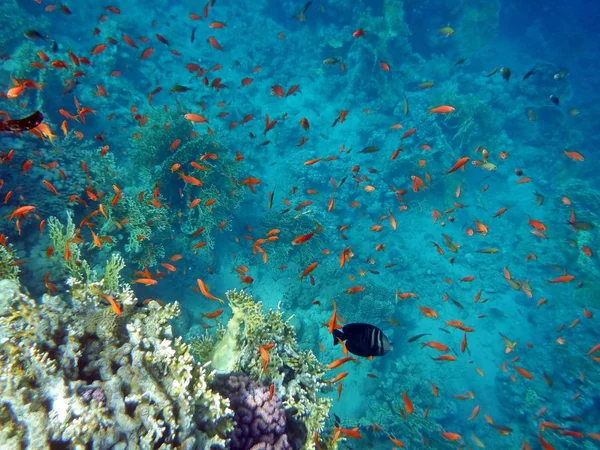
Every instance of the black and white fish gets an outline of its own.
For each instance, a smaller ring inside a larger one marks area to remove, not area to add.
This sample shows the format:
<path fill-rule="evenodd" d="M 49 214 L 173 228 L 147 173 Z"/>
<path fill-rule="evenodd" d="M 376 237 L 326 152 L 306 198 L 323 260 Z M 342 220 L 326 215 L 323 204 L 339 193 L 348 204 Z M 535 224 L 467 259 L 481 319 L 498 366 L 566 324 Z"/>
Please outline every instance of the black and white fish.
<path fill-rule="evenodd" d="M 348 351 L 358 356 L 368 357 L 371 356 L 382 356 L 393 348 L 387 337 L 378 327 L 364 323 L 347 324 L 340 330 L 333 330 L 334 345 L 339 344 L 338 339 L 346 342 L 346 347 Z"/>

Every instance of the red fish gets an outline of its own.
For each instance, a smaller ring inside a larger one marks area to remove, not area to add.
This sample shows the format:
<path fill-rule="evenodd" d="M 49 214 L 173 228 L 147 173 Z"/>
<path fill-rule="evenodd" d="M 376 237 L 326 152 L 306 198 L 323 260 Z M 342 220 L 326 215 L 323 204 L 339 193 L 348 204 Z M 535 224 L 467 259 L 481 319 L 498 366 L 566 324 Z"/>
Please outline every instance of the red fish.
<path fill-rule="evenodd" d="M 207 40 L 210 45 L 215 49 L 219 51 L 223 51 L 223 49 L 222 47 L 216 39 L 217 38 L 215 38 L 211 36 Z"/>
<path fill-rule="evenodd" d="M 453 172 L 464 166 L 470 159 L 469 157 L 463 157 L 459 159 L 452 168 L 446 171 L 446 174 L 452 173 Z"/>

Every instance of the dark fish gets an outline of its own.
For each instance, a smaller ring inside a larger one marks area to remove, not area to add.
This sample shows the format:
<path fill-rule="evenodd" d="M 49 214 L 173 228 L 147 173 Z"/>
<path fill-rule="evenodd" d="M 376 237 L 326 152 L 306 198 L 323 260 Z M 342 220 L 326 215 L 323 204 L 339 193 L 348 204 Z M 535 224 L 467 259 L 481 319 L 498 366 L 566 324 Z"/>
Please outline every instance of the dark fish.
<path fill-rule="evenodd" d="M 502 435 L 506 435 L 510 434 L 513 431 L 511 427 L 506 426 L 491 424 L 489 425 L 494 428 L 498 433 Z"/>
<path fill-rule="evenodd" d="M 590 230 L 594 228 L 594 224 L 589 222 L 581 221 L 576 221 L 572 222 L 570 221 L 567 223 L 573 226 L 578 230 Z"/>
<path fill-rule="evenodd" d="M 192 31 L 191 36 L 191 43 L 194 43 L 195 39 L 195 33 L 197 26 L 195 26 Z"/>
<path fill-rule="evenodd" d="M 338 185 L 338 187 L 341 187 L 345 182 L 347 178 L 347 176 L 343 177 L 345 178 L 342 178 Z"/>
<path fill-rule="evenodd" d="M 535 67 L 531 69 L 525 74 L 524 75 L 522 79 L 525 80 L 534 74 L 537 70 L 537 68 Z"/>
<path fill-rule="evenodd" d="M 427 336 L 432 334 L 427 333 L 423 333 L 414 336 L 408 339 L 407 343 L 411 343 L 421 338 L 422 337 Z"/>
<path fill-rule="evenodd" d="M 273 201 L 275 189 L 274 187 L 274 190 L 271 192 L 269 194 L 268 209 L 271 209 L 272 207 Z"/>
<path fill-rule="evenodd" d="M 489 77 L 493 76 L 498 70 L 499 69 L 495 68 L 493 69 L 485 76 Z"/>
<path fill-rule="evenodd" d="M 361 323 L 346 324 L 341 331 L 337 329 L 333 331 L 334 346 L 338 344 L 338 338 L 343 341 L 346 341 L 346 347 L 348 351 L 358 356 L 368 357 L 373 356 L 382 356 L 393 348 L 385 334 L 377 327 L 369 324 Z"/>
<path fill-rule="evenodd" d="M 464 306 L 460 303 L 457 301 L 453 299 L 450 300 L 460 309 L 464 309 Z"/>
<path fill-rule="evenodd" d="M 170 89 L 172 93 L 173 92 L 179 93 L 184 92 L 191 90 L 191 88 L 185 86 L 179 85 L 175 85 Z"/>
<path fill-rule="evenodd" d="M 61 95 L 66 95 L 72 93 L 79 84 L 80 84 L 78 80 L 73 81 L 73 80 L 69 79 L 65 80 L 65 86 L 62 91 Z"/>
<path fill-rule="evenodd" d="M 379 149 L 378 147 L 374 146 L 370 146 L 366 147 L 358 152 L 361 153 L 374 153 L 378 151 Z"/>
<path fill-rule="evenodd" d="M 26 30 L 24 34 L 25 37 L 31 40 L 36 40 L 38 39 L 47 41 L 48 39 L 46 35 L 46 37 L 42 35 L 42 34 L 35 30 Z"/>
<path fill-rule="evenodd" d="M 509 81 L 511 74 L 511 69 L 506 67 L 502 67 L 500 70 L 502 77 L 505 81 Z"/>
<path fill-rule="evenodd" d="M 58 51 L 58 45 L 56 41 L 53 41 L 51 48 L 51 50 L 54 54 L 55 53 Z"/>
<path fill-rule="evenodd" d="M 573 422 L 582 422 L 582 418 L 578 416 L 570 416 L 566 417 L 559 417 L 560 420 L 568 421 Z"/>
<path fill-rule="evenodd" d="M 330 58 L 326 58 L 328 59 L 323 60 L 323 64 L 326 65 L 331 65 L 335 64 L 340 61 L 336 58 L 332 57 Z"/>
<path fill-rule="evenodd" d="M 341 421 L 339 417 L 340 416 L 337 416 L 334 412 L 334 422 L 336 427 L 340 427 Z"/>
<path fill-rule="evenodd" d="M 312 2 L 313 1 L 310 1 L 306 2 L 301 11 L 297 14 L 293 16 L 295 18 L 300 21 L 304 21 L 306 19 L 305 14 L 309 7 L 311 6 Z"/>
<path fill-rule="evenodd" d="M 542 206 L 544 202 L 544 196 L 536 191 L 534 194 L 536 197 L 536 202 L 537 206 Z"/>
<path fill-rule="evenodd" d="M 21 119 L 17 119 L 4 121 L 0 121 L 0 131 L 8 132 L 17 133 L 30 130 L 38 126 L 43 120 L 43 115 L 40 111 L 36 111 L 31 115 Z"/>
<path fill-rule="evenodd" d="M 560 102 L 560 100 L 557 96 L 553 95 L 550 95 L 549 100 L 557 106 L 559 106 Z"/>
<path fill-rule="evenodd" d="M 451 333 L 446 329 L 444 328 L 439 328 L 439 330 L 443 331 L 449 334 Z"/>
<path fill-rule="evenodd" d="M 461 58 L 457 60 L 454 63 L 455 67 L 457 65 L 464 64 L 462 63 L 466 62 L 467 58 Z"/>

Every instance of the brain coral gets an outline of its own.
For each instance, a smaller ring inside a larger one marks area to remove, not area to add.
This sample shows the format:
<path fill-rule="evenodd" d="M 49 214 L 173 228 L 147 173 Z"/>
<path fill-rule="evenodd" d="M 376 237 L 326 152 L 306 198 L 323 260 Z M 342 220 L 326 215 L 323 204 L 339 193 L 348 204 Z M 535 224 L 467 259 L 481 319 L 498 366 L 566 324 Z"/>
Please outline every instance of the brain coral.
<path fill-rule="evenodd" d="M 236 426 L 229 436 L 230 440 L 227 444 L 227 448 L 239 450 L 287 450 L 300 449 L 306 437 L 305 435 L 295 439 L 293 433 L 306 432 L 305 428 L 295 426 L 292 417 L 286 417 L 286 412 L 282 402 L 277 396 L 270 397 L 269 389 L 263 385 L 252 380 L 244 373 L 218 374 L 211 385 L 214 390 L 229 399 L 231 408 L 234 412 L 234 419 Z"/>

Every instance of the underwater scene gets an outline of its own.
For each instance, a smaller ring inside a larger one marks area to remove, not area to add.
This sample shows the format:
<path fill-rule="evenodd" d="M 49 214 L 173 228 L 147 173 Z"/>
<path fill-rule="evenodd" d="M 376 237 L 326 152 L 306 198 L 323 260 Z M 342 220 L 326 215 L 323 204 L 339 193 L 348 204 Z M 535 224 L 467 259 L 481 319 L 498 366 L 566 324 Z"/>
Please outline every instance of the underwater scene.
<path fill-rule="evenodd" d="M 600 156 L 600 70 L 597 4 L 588 0 L 253 0 L 104 1 L 2 0 L 0 19 L 0 450 L 93 450 L 178 449 L 289 450 L 438 449 L 600 449 Z"/>

